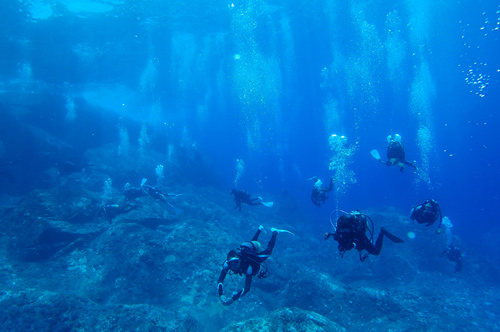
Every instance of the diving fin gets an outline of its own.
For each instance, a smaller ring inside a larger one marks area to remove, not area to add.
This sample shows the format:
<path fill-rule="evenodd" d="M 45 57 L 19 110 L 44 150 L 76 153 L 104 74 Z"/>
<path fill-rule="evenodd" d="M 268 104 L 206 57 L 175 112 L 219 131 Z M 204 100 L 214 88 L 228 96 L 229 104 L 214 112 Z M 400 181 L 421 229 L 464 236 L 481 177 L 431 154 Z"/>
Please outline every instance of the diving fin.
<path fill-rule="evenodd" d="M 381 158 L 379 153 L 377 149 L 374 149 L 370 151 L 371 154 L 373 158 L 377 159 L 378 160 L 382 159 Z"/>
<path fill-rule="evenodd" d="M 261 202 L 260 203 L 265 206 L 268 207 L 273 207 L 273 202 L 264 202 L 262 198 L 260 197 L 257 198 L 260 199 Z"/>
<path fill-rule="evenodd" d="M 393 242 L 396 243 L 403 243 L 404 241 L 398 237 L 390 233 L 384 228 L 382 226 L 381 231 L 382 233 Z"/>
<path fill-rule="evenodd" d="M 260 224 L 259 229 L 259 230 L 265 234 L 267 234 L 267 232 L 262 224 L 261 226 Z"/>
<path fill-rule="evenodd" d="M 261 204 L 267 207 L 273 207 L 273 202 L 261 202 Z"/>
<path fill-rule="evenodd" d="M 288 233 L 295 236 L 295 234 L 287 230 L 282 230 L 274 228 L 271 228 L 271 232 L 286 233 Z"/>

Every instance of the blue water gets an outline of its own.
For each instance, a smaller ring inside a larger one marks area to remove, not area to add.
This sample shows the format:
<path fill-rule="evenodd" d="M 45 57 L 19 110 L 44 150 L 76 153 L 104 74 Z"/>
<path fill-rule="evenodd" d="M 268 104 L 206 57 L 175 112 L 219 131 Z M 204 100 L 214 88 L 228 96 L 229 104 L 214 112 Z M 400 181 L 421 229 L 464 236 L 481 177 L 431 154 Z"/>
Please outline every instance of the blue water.
<path fill-rule="evenodd" d="M 227 192 L 235 184 L 237 159 L 244 160 L 244 171 L 237 183 L 238 187 L 271 197 L 286 192 L 294 196 L 306 216 L 320 228 L 328 226 L 329 213 L 336 208 L 351 210 L 391 206 L 405 212 L 419 199 L 432 197 L 439 200 L 444 214 L 453 221 L 455 234 L 471 245 L 481 246 L 482 238 L 498 226 L 499 148 L 500 60 L 500 7 L 497 1 L 320 1 L 132 1 L 110 0 L 52 1 L 30 0 L 1 2 L 0 46 L 2 50 L 0 66 L 0 105 L 3 116 L 0 157 L 3 164 L 14 161 L 17 166 L 8 170 L 15 182 L 2 177 L 2 195 L 22 195 L 38 187 L 51 186 L 43 180 L 43 174 L 58 158 L 31 159 L 35 146 L 13 136 L 7 121 L 15 121 L 38 127 L 80 151 L 72 160 L 83 160 L 85 151 L 110 143 L 121 147 L 120 131 L 127 134 L 130 142 L 136 146 L 144 126 L 152 142 L 147 147 L 168 155 L 169 143 L 193 147 L 214 170 L 210 184 Z M 402 174 L 397 167 L 384 167 L 372 158 L 369 150 L 378 149 L 385 158 L 386 136 L 397 133 L 401 134 L 409 161 L 415 160 L 420 169 L 419 175 L 408 168 Z M 312 176 L 320 176 L 325 184 L 332 175 L 336 177 L 336 187 L 326 207 L 318 208 L 309 201 Z M 329 169 L 329 163 L 350 148 L 354 149 L 339 173 Z M 346 144 L 335 152 L 329 147 L 330 135 L 346 136 Z M 340 172 L 353 171 L 344 185 Z"/>

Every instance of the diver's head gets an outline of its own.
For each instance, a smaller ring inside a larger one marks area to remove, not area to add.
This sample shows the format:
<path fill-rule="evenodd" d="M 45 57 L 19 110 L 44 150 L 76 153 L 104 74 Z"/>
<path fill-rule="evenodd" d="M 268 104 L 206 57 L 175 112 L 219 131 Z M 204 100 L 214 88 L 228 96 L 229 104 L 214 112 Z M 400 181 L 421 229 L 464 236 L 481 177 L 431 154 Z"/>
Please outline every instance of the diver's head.
<path fill-rule="evenodd" d="M 393 135 L 395 136 L 390 135 L 387 137 L 387 141 L 388 143 L 397 142 L 401 142 L 401 136 L 398 134 Z"/>
<path fill-rule="evenodd" d="M 322 185 L 322 181 L 319 179 L 317 179 L 314 185 L 315 188 L 320 189 Z"/>
<path fill-rule="evenodd" d="M 228 253 L 227 258 L 227 260 L 226 261 L 228 266 L 233 272 L 237 272 L 239 269 L 241 262 L 240 255 L 237 250 L 232 250 Z"/>

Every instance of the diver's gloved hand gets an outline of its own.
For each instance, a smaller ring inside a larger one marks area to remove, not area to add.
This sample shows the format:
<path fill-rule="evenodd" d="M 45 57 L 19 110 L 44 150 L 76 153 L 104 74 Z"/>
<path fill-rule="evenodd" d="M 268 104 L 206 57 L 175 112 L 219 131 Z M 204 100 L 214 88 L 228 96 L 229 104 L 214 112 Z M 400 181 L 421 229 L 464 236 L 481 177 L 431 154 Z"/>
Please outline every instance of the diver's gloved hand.
<path fill-rule="evenodd" d="M 233 303 L 233 299 L 231 298 L 227 298 L 226 296 L 222 295 L 221 294 L 220 298 L 223 305 L 228 306 Z"/>
<path fill-rule="evenodd" d="M 334 235 L 334 234 L 330 232 L 325 232 L 327 233 L 323 233 L 323 236 L 325 240 L 326 240 L 330 237 Z"/>

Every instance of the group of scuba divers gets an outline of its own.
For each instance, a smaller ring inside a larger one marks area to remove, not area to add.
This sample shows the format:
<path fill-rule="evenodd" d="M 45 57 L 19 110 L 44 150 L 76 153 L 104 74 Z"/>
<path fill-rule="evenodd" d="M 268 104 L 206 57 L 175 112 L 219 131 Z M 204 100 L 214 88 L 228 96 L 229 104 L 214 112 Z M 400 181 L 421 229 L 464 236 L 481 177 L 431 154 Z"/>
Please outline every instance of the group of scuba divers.
<path fill-rule="evenodd" d="M 286 230 L 271 228 L 272 235 L 266 249 L 262 250 L 261 245 L 258 241 L 258 237 L 266 229 L 261 225 L 251 240 L 241 244 L 239 248 L 233 249 L 228 253 L 218 280 L 217 291 L 222 304 L 228 306 L 239 299 L 250 291 L 253 277 L 265 278 L 268 272 L 265 262 L 272 253 L 278 233 L 284 233 L 294 234 Z M 369 254 L 374 255 L 380 255 L 385 236 L 394 243 L 404 243 L 402 239 L 392 234 L 382 227 L 375 242 L 373 241 L 374 231 L 374 224 L 370 217 L 358 211 L 349 212 L 339 211 L 343 213 L 336 221 L 336 225 L 332 224 L 334 231 L 322 234 L 325 240 L 332 238 L 338 242 L 338 249 L 342 258 L 348 250 L 357 249 L 362 262 L 366 260 Z M 427 199 L 417 203 L 411 210 L 410 215 L 411 220 L 430 226 L 438 222 L 438 234 L 443 220 L 439 203 L 434 199 Z M 403 172 L 406 164 L 418 171 L 417 166 L 405 160 L 405 153 L 400 134 L 388 137 L 387 161 L 383 161 L 376 150 L 371 151 L 372 156 L 385 165 L 398 165 Z M 320 179 L 313 177 L 314 183 L 311 196 L 312 203 L 319 207 L 328 199 L 327 193 L 332 191 L 334 182 L 332 177 L 328 187 L 323 187 Z M 244 288 L 228 297 L 224 295 L 223 284 L 227 274 L 237 274 L 245 276 Z M 272 206 L 272 202 L 263 202 L 262 198 L 253 198 L 246 191 L 233 189 L 231 193 L 234 197 L 236 205 L 235 209 L 241 210 L 241 204 Z M 458 248 L 450 245 L 441 254 L 447 257 L 450 261 L 455 262 L 455 272 L 461 271 L 462 264 L 461 260 L 462 254 Z"/>

